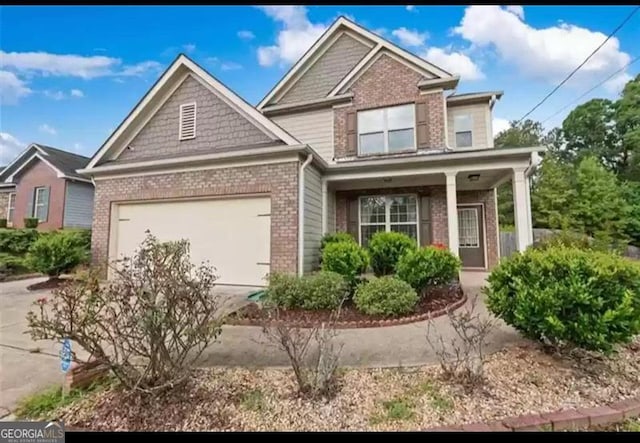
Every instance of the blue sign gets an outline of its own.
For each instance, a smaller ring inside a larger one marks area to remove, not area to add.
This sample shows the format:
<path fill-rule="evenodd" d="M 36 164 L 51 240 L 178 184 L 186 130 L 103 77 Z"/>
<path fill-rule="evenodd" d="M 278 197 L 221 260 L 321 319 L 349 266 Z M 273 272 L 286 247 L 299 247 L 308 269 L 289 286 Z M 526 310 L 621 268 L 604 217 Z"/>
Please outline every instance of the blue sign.
<path fill-rule="evenodd" d="M 71 348 L 71 342 L 67 337 L 62 344 L 62 348 L 60 352 L 61 366 L 62 371 L 66 373 L 69 369 L 71 364 L 72 357 Z"/>

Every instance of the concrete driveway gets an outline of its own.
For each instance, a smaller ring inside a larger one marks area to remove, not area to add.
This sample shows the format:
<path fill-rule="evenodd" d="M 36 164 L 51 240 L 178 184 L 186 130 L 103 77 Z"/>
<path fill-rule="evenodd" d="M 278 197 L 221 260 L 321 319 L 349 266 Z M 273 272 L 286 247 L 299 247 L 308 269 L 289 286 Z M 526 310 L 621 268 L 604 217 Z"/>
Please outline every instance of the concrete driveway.
<path fill-rule="evenodd" d="M 27 331 L 26 313 L 33 308 L 32 304 L 37 298 L 50 296 L 50 290 L 29 291 L 25 288 L 31 284 L 46 280 L 45 277 L 25 280 L 0 283 L 0 418 L 10 413 L 22 397 L 35 393 L 49 386 L 63 383 L 64 375 L 60 367 L 59 353 L 61 345 L 53 341 L 32 341 Z M 237 309 L 247 302 L 246 297 L 253 289 L 244 287 L 224 287 L 220 286 L 215 288 L 224 298 L 223 309 L 228 312 Z M 83 359 L 88 356 L 72 345 L 79 358 Z"/>

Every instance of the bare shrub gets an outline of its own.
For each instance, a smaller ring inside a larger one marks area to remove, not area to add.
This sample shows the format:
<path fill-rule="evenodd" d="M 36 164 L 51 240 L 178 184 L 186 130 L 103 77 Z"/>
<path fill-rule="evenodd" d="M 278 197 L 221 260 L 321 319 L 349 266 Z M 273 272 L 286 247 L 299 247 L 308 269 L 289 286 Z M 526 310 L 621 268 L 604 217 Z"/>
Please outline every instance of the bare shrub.
<path fill-rule="evenodd" d="M 147 236 L 133 256 L 112 264 L 113 278 L 105 284 L 100 283 L 98 269 L 91 269 L 74 281 L 55 290 L 50 300 L 40 299 L 36 302 L 38 309 L 27 314 L 30 333 L 33 339 L 72 340 L 96 359 L 105 362 L 126 388 L 148 392 L 156 391 L 185 382 L 195 362 L 207 346 L 215 340 L 220 333 L 223 320 L 218 313 L 218 301 L 212 290 L 217 278 L 212 267 L 204 263 L 197 267 L 189 261 L 189 242 L 185 240 L 162 243 L 147 231 Z"/>
<path fill-rule="evenodd" d="M 445 377 L 458 380 L 464 384 L 473 386 L 481 383 L 484 379 L 484 365 L 486 361 L 485 349 L 488 343 L 488 338 L 496 326 L 496 322 L 492 319 L 478 313 L 476 309 L 478 300 L 477 295 L 465 306 L 455 310 L 450 309 L 446 312 L 449 324 L 454 332 L 453 336 L 447 337 L 437 329 L 434 319 L 428 320 L 426 338 L 428 344 L 436 355 Z"/>
<path fill-rule="evenodd" d="M 269 343 L 286 353 L 292 367 L 298 387 L 300 393 L 312 397 L 328 396 L 334 391 L 337 372 L 339 367 L 339 358 L 344 344 L 336 344 L 337 331 L 335 325 L 340 313 L 340 307 L 333 311 L 328 321 L 312 328 L 305 328 L 283 321 L 280 317 L 280 308 L 273 306 L 265 306 L 262 322 L 264 335 Z"/>

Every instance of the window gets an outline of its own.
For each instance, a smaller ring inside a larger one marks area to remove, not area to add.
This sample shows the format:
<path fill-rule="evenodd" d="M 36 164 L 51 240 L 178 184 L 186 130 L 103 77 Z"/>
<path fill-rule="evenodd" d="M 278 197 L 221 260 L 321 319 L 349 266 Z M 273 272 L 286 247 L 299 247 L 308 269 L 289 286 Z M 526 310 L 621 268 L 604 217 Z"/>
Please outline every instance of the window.
<path fill-rule="evenodd" d="M 472 130 L 473 120 L 471 115 L 467 114 L 461 115 L 455 115 L 454 119 L 455 139 L 456 147 L 472 147 Z"/>
<path fill-rule="evenodd" d="M 391 153 L 407 150 L 415 149 L 415 104 L 404 105 L 358 112 L 357 116 L 358 122 L 358 151 L 360 155 Z"/>
<path fill-rule="evenodd" d="M 189 103 L 180 105 L 180 118 L 179 135 L 179 139 L 182 140 L 194 139 L 196 136 L 196 103 Z"/>
<path fill-rule="evenodd" d="M 45 187 L 39 187 L 35 189 L 33 212 L 32 217 L 37 218 L 41 222 L 46 222 L 48 214 L 49 196 L 49 189 Z"/>
<path fill-rule="evenodd" d="M 391 231 L 404 233 L 418 241 L 417 212 L 417 197 L 409 195 L 401 196 L 369 196 L 360 198 L 360 241 L 362 246 L 366 247 L 371 237 L 377 232 L 382 231 L 391 232 Z"/>
<path fill-rule="evenodd" d="M 459 242 L 459 248 L 479 248 L 479 242 L 478 212 L 476 208 L 466 208 L 464 209 L 458 209 Z"/>
<path fill-rule="evenodd" d="M 10 193 L 9 196 L 7 215 L 7 220 L 8 224 L 12 224 L 15 208 L 16 193 Z"/>

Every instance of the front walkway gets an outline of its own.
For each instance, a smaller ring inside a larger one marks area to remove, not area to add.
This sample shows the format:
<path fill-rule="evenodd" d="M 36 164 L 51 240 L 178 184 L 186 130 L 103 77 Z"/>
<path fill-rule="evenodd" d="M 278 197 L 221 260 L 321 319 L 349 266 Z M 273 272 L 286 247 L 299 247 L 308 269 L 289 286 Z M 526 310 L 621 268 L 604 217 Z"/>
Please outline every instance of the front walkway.
<path fill-rule="evenodd" d="M 437 358 L 429 346 L 425 338 L 427 321 L 405 325 L 376 328 L 347 329 L 340 330 L 337 341 L 344 344 L 341 355 L 341 366 L 386 367 L 411 366 L 437 363 Z M 285 354 L 266 342 L 259 326 L 224 326 L 220 341 L 207 349 L 202 356 L 204 366 L 243 366 L 247 367 L 288 366 L 289 362 Z M 489 340 L 488 353 L 494 352 L 506 346 L 523 340 L 514 330 L 500 321 Z M 470 300 L 480 293 L 486 274 L 481 272 L 464 272 L 461 278 L 464 289 Z M 435 326 L 444 336 L 447 343 L 456 335 L 449 325 L 447 317 L 443 316 L 434 320 Z M 477 308 L 482 315 L 490 315 L 482 302 L 478 299 Z"/>

